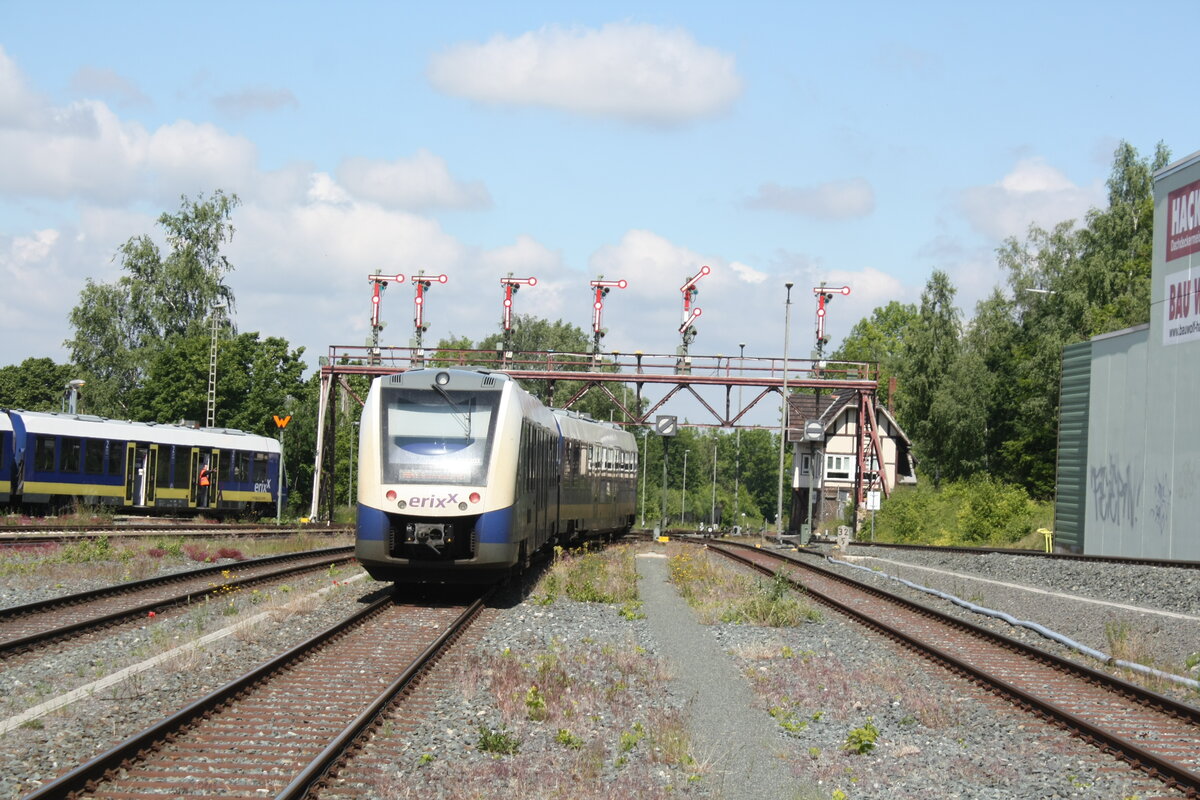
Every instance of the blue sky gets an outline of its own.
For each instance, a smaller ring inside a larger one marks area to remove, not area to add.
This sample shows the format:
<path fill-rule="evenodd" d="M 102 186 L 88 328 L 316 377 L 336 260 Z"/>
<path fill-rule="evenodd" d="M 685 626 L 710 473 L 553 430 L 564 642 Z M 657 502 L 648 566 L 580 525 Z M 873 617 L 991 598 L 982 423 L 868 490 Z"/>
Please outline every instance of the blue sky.
<path fill-rule="evenodd" d="M 779 356 L 783 347 L 783 283 L 793 281 L 791 355 L 808 355 L 816 318 L 810 288 L 821 281 L 853 287 L 829 309 L 833 347 L 857 320 L 892 299 L 915 303 L 933 268 L 949 272 L 965 315 L 1002 280 L 993 253 L 1004 237 L 1081 216 L 1102 202 L 1113 150 L 1125 138 L 1146 156 L 1161 139 L 1178 159 L 1200 148 L 1191 50 L 1168 34 L 1196 18 L 1194 2 L 1155 3 L 1152 18 L 1117 3 L 450 3 L 76 3 L 0 2 L 0 366 L 37 355 L 66 361 L 67 315 L 86 279 L 109 281 L 119 276 L 113 253 L 132 235 L 161 235 L 153 219 L 178 209 L 180 196 L 223 190 L 241 196 L 229 255 L 240 330 L 285 337 L 313 363 L 332 344 L 363 344 L 369 333 L 371 271 L 447 274 L 428 299 L 429 342 L 451 334 L 479 339 L 499 329 L 502 276 L 537 276 L 539 284 L 518 294 L 516 310 L 591 328 L 589 280 L 601 274 L 630 282 L 609 296 L 604 315 L 611 350 L 669 353 L 679 344 L 680 286 L 704 264 L 712 267 L 696 302 L 704 311 L 691 352 Z M 391 288 L 383 301 L 384 344 L 407 344 L 412 332 L 412 290 Z"/>

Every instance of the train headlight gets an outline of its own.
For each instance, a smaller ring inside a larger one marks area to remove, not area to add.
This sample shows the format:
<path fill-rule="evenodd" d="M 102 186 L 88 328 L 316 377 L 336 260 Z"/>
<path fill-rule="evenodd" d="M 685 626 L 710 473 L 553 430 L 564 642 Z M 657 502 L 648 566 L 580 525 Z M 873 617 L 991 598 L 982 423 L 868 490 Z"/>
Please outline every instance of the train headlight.
<path fill-rule="evenodd" d="M 465 502 L 461 502 L 457 505 L 459 509 L 464 511 L 468 508 L 468 504 Z"/>
<path fill-rule="evenodd" d="M 397 493 L 393 490 L 387 491 L 385 496 L 388 501 L 394 501 L 397 497 Z"/>
<path fill-rule="evenodd" d="M 401 500 L 397 502 L 397 508 L 402 509 L 406 508 L 406 502 L 402 500 Z"/>
<path fill-rule="evenodd" d="M 437 373 L 435 377 L 435 382 L 440 386 L 444 386 L 448 384 L 450 377 L 447 372 L 442 371 Z"/>
<path fill-rule="evenodd" d="M 469 495 L 469 499 L 471 503 L 478 503 L 481 498 L 480 494 L 477 492 L 473 492 Z M 466 507 L 464 503 L 460 506 L 465 509 Z"/>

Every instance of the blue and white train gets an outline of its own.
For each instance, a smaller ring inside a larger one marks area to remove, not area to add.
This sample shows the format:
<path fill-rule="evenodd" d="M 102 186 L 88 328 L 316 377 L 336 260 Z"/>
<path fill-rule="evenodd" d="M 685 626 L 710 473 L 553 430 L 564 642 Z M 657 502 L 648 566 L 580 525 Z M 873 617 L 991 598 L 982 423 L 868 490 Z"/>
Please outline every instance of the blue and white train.
<path fill-rule="evenodd" d="M 356 558 L 375 579 L 403 583 L 489 583 L 527 565 L 534 552 L 553 543 L 566 545 L 591 537 L 623 534 L 631 528 L 635 513 L 638 452 L 633 434 L 569 411 L 547 408 L 507 375 L 488 370 L 417 369 L 375 379 L 367 396 L 360 424 L 358 471 Z"/>
<path fill-rule="evenodd" d="M 281 446 L 274 438 L 233 430 L 123 421 L 74 414 L 0 410 L 0 505 L 53 512 L 75 505 L 97 505 L 136 512 L 274 515 L 279 498 Z M 209 466 L 209 486 L 200 486 L 200 468 Z"/>

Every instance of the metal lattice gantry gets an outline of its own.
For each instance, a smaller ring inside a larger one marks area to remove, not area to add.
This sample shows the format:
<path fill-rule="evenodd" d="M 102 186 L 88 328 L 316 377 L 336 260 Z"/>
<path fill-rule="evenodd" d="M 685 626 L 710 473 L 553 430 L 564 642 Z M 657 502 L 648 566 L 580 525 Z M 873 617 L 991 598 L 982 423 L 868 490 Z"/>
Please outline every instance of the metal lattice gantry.
<path fill-rule="evenodd" d="M 771 357 L 692 356 L 689 370 L 680 370 L 678 354 L 617 353 L 566 353 L 550 351 L 524 352 L 393 347 L 330 346 L 328 356 L 321 359 L 318 423 L 311 518 L 330 518 L 333 507 L 332 489 L 335 465 L 331 443 L 336 435 L 337 414 L 329 413 L 337 389 L 361 402 L 346 380 L 353 375 L 376 377 L 424 367 L 483 368 L 505 373 L 540 392 L 543 401 L 551 406 L 558 384 L 565 383 L 572 391 L 560 407 L 571 408 L 592 391 L 599 391 L 612 402 L 615 412 L 612 422 L 627 427 L 651 427 L 656 414 L 669 412 L 686 398 L 693 398 L 710 417 L 686 423 L 692 427 L 778 430 L 778 426 L 746 423 L 745 415 L 770 396 L 782 397 L 785 385 L 788 389 L 853 390 L 863 407 L 873 407 L 878 384 L 875 365 L 861 362 L 829 362 Z M 878 444 L 878 437 L 866 431 L 858 439 L 860 464 Z M 802 433 L 804 419 L 786 421 L 791 440 L 794 431 Z M 628 391 L 614 391 L 614 383 L 632 390 L 632 403 Z M 873 429 L 873 413 L 862 416 Z"/>

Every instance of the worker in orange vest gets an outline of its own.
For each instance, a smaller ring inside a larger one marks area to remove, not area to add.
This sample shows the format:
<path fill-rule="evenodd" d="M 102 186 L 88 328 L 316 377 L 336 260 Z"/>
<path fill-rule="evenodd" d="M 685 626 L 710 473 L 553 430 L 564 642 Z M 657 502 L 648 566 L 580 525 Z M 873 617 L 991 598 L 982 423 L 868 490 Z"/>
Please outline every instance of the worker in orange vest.
<path fill-rule="evenodd" d="M 203 506 L 208 506 L 208 497 L 210 482 L 210 472 L 207 464 L 203 464 L 199 473 L 198 479 L 199 491 L 199 500 L 198 505 Z"/>

